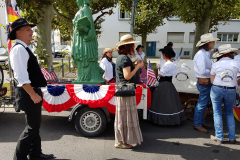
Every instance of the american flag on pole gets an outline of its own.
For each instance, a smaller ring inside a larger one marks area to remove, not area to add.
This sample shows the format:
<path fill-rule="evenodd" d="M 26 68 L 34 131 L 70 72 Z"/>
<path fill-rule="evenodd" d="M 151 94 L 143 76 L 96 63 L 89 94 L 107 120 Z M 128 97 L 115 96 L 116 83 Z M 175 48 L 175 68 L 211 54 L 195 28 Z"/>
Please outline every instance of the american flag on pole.
<path fill-rule="evenodd" d="M 7 43 L 8 51 L 10 51 L 12 44 L 11 45 L 10 34 L 11 30 L 10 28 L 12 23 L 16 20 L 20 18 L 21 18 L 21 17 L 18 6 L 17 5 L 16 0 L 11 0 L 11 2 L 8 2 L 6 8 L 6 23 L 7 35 L 8 41 Z"/>
<path fill-rule="evenodd" d="M 153 86 L 156 82 L 157 80 L 152 67 L 149 59 L 148 63 L 147 78 L 147 85 Z"/>
<path fill-rule="evenodd" d="M 57 76 L 52 65 L 50 67 L 50 74 L 52 75 L 53 79 L 53 80 L 57 80 Z"/>
<path fill-rule="evenodd" d="M 44 68 L 40 66 L 41 71 L 43 75 L 46 80 L 53 80 L 54 79 L 52 75 Z"/>

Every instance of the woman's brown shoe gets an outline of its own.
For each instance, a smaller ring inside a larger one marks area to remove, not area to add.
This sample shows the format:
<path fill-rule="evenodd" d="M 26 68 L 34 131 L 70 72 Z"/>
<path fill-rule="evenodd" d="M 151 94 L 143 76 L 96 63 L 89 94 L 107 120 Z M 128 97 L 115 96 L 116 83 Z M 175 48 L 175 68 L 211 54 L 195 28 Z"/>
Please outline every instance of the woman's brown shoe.
<path fill-rule="evenodd" d="M 223 144 L 223 141 L 216 138 L 215 136 L 211 135 L 210 138 L 211 140 L 215 141 L 219 144 Z"/>
<path fill-rule="evenodd" d="M 197 127 L 194 126 L 194 128 L 193 126 L 194 130 L 196 130 L 200 132 L 208 134 L 209 133 L 208 130 L 207 130 L 201 126 Z"/>

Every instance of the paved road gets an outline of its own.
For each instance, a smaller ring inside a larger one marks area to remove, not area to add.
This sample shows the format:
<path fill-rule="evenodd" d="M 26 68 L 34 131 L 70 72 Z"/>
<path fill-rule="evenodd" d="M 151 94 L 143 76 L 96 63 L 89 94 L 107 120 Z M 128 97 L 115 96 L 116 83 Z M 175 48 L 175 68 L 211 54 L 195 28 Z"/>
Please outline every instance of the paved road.
<path fill-rule="evenodd" d="M 205 134 L 197 132 L 192 129 L 192 122 L 188 120 L 183 123 L 179 126 L 159 126 L 143 120 L 141 118 L 140 123 L 144 141 L 141 145 L 128 150 L 116 149 L 113 147 L 114 143 L 114 132 L 113 121 L 109 123 L 105 132 L 101 136 L 93 138 L 85 138 L 78 134 L 75 130 L 72 122 L 68 122 L 69 111 L 65 111 L 60 113 L 50 113 L 43 111 L 41 131 L 42 141 L 42 148 L 44 153 L 54 153 L 58 160 L 123 160 L 179 160 L 183 159 L 190 160 L 211 160 L 215 159 L 222 160 L 236 160 L 240 159 L 240 145 L 235 145 L 225 144 L 220 146 L 209 139 L 210 135 L 214 133 L 214 129 L 211 129 L 209 134 Z M 0 113 L 0 160 L 11 160 L 13 155 L 17 140 L 25 125 L 24 114 L 22 113 L 15 113 L 12 109 L 8 108 L 4 113 Z M 236 122 L 236 126 L 237 140 L 240 140 L 240 122 Z M 213 124 L 212 117 L 208 117 L 206 122 Z M 0 112 L 4 109 L 0 108 Z M 225 125 L 225 132 L 227 133 Z"/>

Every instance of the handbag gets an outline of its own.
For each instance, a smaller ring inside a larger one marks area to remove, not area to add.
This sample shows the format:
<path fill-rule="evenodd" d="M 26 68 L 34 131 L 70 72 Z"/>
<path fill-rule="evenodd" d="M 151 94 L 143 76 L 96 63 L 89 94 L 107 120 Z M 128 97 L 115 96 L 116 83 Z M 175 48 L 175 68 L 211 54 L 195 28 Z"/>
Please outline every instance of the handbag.
<path fill-rule="evenodd" d="M 210 81 L 210 79 L 208 78 L 199 78 L 199 84 L 202 85 L 209 85 Z"/>
<path fill-rule="evenodd" d="M 118 97 L 126 97 L 135 96 L 135 87 L 134 83 L 127 83 L 125 84 L 116 84 L 115 87 L 115 96 Z"/>

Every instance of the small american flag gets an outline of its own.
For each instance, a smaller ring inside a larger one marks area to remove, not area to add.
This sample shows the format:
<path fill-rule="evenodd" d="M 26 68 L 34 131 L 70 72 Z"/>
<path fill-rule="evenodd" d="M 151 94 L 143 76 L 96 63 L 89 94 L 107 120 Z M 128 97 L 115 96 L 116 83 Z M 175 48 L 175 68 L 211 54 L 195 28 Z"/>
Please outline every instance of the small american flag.
<path fill-rule="evenodd" d="M 41 71 L 43 75 L 46 80 L 53 80 L 53 77 L 45 68 L 41 67 L 40 66 L 41 70 Z"/>
<path fill-rule="evenodd" d="M 52 65 L 50 67 L 50 74 L 52 75 L 53 79 L 53 80 L 57 80 L 57 76 Z"/>
<path fill-rule="evenodd" d="M 148 62 L 147 79 L 147 85 L 153 86 L 156 82 L 157 80 L 151 65 L 150 60 Z"/>

